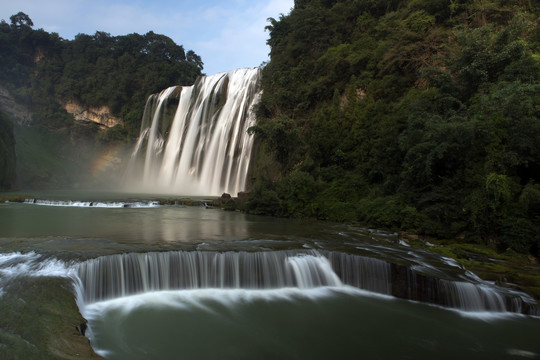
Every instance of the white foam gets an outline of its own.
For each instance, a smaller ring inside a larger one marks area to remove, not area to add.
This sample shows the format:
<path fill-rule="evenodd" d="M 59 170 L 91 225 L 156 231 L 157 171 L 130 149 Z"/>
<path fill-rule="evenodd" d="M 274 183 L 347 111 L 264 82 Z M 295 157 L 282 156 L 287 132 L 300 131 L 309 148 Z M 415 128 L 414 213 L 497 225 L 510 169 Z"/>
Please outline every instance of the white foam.
<path fill-rule="evenodd" d="M 95 208 L 149 208 L 158 207 L 162 205 L 157 201 L 130 201 L 126 202 L 112 201 L 76 201 L 68 200 L 64 201 L 60 200 L 51 200 L 29 199 L 25 199 L 24 203 L 27 204 L 56 207 L 72 207 Z"/>
<path fill-rule="evenodd" d="M 10 253 L 0 254 L 0 266 L 8 262 L 8 261 L 12 261 L 14 259 L 21 258 L 25 259 L 38 257 L 36 256 L 38 255 L 34 252 L 30 252 L 25 254 L 23 254 L 19 252 L 12 252 L 14 253 Z"/>
<path fill-rule="evenodd" d="M 507 352 L 508 355 L 514 356 L 518 356 L 526 358 L 537 359 L 539 359 L 540 358 L 540 354 L 538 353 L 533 352 L 524 350 L 516 349 L 508 349 Z"/>
<path fill-rule="evenodd" d="M 461 265 L 455 260 L 451 258 L 447 257 L 441 257 L 441 260 L 446 264 L 453 267 L 460 268 L 458 269 L 463 269 L 463 266 Z"/>
<path fill-rule="evenodd" d="M 293 287 L 273 289 L 218 289 L 214 288 L 179 290 L 170 290 L 149 292 L 101 301 L 84 305 L 84 315 L 94 318 L 107 309 L 115 309 L 127 313 L 137 308 L 146 306 L 157 307 L 169 307 L 183 309 L 196 308 L 211 311 L 208 307 L 204 306 L 204 300 L 210 300 L 231 308 L 236 304 L 261 300 L 268 301 L 292 301 L 296 299 L 307 299 L 314 300 L 332 297 L 340 294 L 345 295 L 368 297 L 390 300 L 396 299 L 391 296 L 375 293 L 348 286 L 328 286 L 322 287 L 303 289 Z"/>
<path fill-rule="evenodd" d="M 0 254 L 0 297 L 2 297 L 6 292 L 3 287 L 12 280 L 22 276 L 33 277 L 49 277 L 71 277 L 75 273 L 64 262 L 56 259 L 41 259 L 41 256 L 33 252 L 25 253 L 16 252 L 10 253 Z"/>
<path fill-rule="evenodd" d="M 500 312 L 478 311 L 468 311 L 456 309 L 450 309 L 442 307 L 443 309 L 447 309 L 453 311 L 457 313 L 462 317 L 470 319 L 483 321 L 487 322 L 509 320 L 515 318 L 519 318 L 526 317 L 526 315 L 521 314 L 513 312 Z"/>
<path fill-rule="evenodd" d="M 66 277 L 71 276 L 72 271 L 68 265 L 64 262 L 55 258 L 45 259 L 40 259 L 40 255 L 34 252 L 23 253 L 15 252 L 14 253 L 0 254 L 0 275 L 5 277 L 26 276 L 45 276 Z"/>

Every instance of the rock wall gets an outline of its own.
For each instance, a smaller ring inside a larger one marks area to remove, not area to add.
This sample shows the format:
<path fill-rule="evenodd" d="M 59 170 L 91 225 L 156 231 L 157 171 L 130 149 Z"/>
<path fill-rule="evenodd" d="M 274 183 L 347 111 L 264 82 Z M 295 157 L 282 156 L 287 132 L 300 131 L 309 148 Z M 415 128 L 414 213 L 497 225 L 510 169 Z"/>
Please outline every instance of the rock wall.
<path fill-rule="evenodd" d="M 15 100 L 8 91 L 8 90 L 1 86 L 0 87 L 0 109 L 10 116 L 14 120 L 20 125 L 29 125 L 32 120 L 32 114 L 30 110 L 26 107 L 16 102 Z"/>
<path fill-rule="evenodd" d="M 122 119 L 112 115 L 110 110 L 107 106 L 95 107 L 83 106 L 74 101 L 69 101 L 62 104 L 65 110 L 72 115 L 76 121 L 89 122 L 93 122 L 105 127 L 111 127 L 123 123 Z M 32 120 L 32 114 L 31 110 L 17 102 L 7 89 L 1 86 L 0 87 L 0 110 L 4 111 L 7 114 L 20 125 L 27 126 L 31 124 Z"/>
<path fill-rule="evenodd" d="M 93 122 L 98 124 L 104 127 L 112 127 L 119 124 L 123 123 L 121 118 L 116 117 L 112 115 L 110 110 L 107 106 L 95 107 L 84 106 L 77 103 L 73 101 L 69 101 L 62 104 L 64 108 L 68 113 L 72 114 L 76 121 L 89 122 Z"/>

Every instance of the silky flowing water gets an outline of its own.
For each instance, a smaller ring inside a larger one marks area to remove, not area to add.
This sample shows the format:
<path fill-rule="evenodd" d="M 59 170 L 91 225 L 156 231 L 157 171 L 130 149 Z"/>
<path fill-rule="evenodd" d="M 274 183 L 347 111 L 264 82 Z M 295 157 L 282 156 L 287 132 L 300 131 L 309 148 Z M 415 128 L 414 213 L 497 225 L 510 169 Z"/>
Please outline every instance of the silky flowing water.
<path fill-rule="evenodd" d="M 260 68 L 251 68 L 232 71 L 199 78 L 193 86 L 171 87 L 149 97 L 145 109 L 138 142 L 135 146 L 125 175 L 126 186 L 135 191 L 164 192 L 205 195 L 220 195 L 224 192 L 232 194 L 245 190 L 253 149 L 254 137 L 248 133 L 248 129 L 256 123 L 253 108 L 260 98 Z"/>
<path fill-rule="evenodd" d="M 534 309 L 536 303 L 526 295 L 481 280 L 450 259 L 401 244 L 396 234 L 339 224 L 260 217 L 200 207 L 164 206 L 153 200 L 117 194 L 107 196 L 66 193 L 61 196 L 41 195 L 42 201 L 0 204 L 0 307 L 15 287 L 11 285 L 31 279 L 67 278 L 73 285 L 73 298 L 89 325 L 86 335 L 96 351 L 107 359 L 347 359 L 351 358 L 404 359 L 505 359 L 538 358 L 540 351 L 540 319 Z M 39 300 L 47 307 L 48 297 Z"/>

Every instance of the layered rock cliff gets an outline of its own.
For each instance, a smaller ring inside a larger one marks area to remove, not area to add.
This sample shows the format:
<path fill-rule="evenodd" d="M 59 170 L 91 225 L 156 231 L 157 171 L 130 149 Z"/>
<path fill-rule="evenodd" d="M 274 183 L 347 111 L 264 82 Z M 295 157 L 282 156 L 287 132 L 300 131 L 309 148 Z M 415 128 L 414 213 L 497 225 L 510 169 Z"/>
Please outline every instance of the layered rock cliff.
<path fill-rule="evenodd" d="M 76 121 L 87 122 L 92 122 L 104 127 L 110 128 L 116 125 L 123 124 L 123 122 L 121 118 L 113 116 L 110 111 L 109 107 L 105 106 L 95 107 L 85 106 L 78 103 L 74 101 L 67 101 L 62 104 L 65 110 L 72 115 Z"/>

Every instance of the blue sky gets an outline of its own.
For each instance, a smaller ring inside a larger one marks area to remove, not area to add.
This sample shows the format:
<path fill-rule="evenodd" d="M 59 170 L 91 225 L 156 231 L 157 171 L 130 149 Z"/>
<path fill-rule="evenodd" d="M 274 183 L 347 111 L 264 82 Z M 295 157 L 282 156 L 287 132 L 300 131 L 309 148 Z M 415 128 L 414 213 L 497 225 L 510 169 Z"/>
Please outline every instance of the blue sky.
<path fill-rule="evenodd" d="M 0 0 L 0 19 L 10 22 L 10 16 L 22 11 L 32 19 L 35 29 L 42 28 L 49 32 L 56 32 L 63 38 L 72 40 L 77 33 L 93 34 L 97 31 L 104 31 L 114 35 L 123 35 L 131 33 L 143 34 L 151 31 L 168 36 L 187 50 L 193 50 L 201 57 L 205 65 L 204 72 L 209 75 L 244 67 L 255 67 L 268 60 L 269 47 L 265 44 L 269 34 L 264 31 L 268 17 L 278 18 L 280 13 L 287 14 L 294 5 L 294 0 L 175 0 L 50 0 Z"/>

